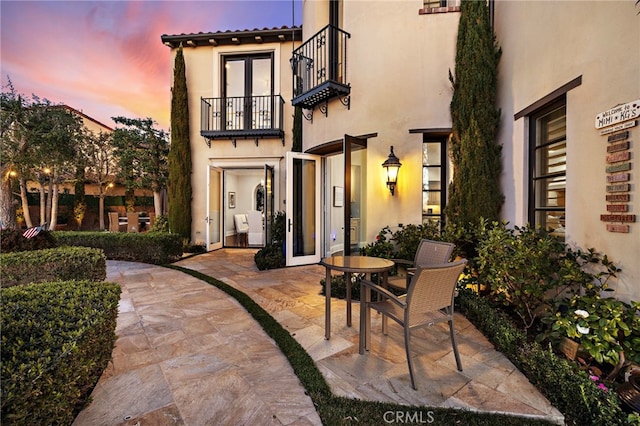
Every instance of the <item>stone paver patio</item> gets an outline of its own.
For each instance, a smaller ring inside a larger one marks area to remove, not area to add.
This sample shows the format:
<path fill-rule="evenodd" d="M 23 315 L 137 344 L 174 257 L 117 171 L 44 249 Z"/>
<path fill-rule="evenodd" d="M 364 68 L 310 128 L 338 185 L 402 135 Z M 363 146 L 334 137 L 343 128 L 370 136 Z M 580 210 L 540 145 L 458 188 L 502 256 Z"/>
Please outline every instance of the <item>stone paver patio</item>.
<path fill-rule="evenodd" d="M 118 337 L 111 362 L 93 392 L 93 403 L 78 416 L 73 425 L 249 425 L 321 425 L 313 405 L 284 356 L 262 329 L 236 301 L 220 290 L 179 271 L 137 263 L 108 261 L 108 280 L 120 283 L 123 288 L 116 331 Z M 230 250 L 224 249 L 178 261 L 177 265 L 214 277 L 244 292 L 271 314 L 309 353 L 337 396 L 402 404 L 461 408 L 483 412 L 495 412 L 549 420 L 563 425 L 563 417 L 511 363 L 500 353 L 462 315 L 456 314 L 457 340 L 463 367 L 463 372 L 457 371 L 446 324 L 416 331 L 412 336 L 418 391 L 411 389 L 401 328 L 391 322 L 388 336 L 381 335 L 379 315 L 372 315 L 372 349 L 364 355 L 358 355 L 358 302 L 353 303 L 354 327 L 346 327 L 346 308 L 344 300 L 332 301 L 332 337 L 327 341 L 324 337 L 324 299 L 319 282 L 325 275 L 324 267 L 313 265 L 258 272 L 253 259 L 256 250 Z"/>

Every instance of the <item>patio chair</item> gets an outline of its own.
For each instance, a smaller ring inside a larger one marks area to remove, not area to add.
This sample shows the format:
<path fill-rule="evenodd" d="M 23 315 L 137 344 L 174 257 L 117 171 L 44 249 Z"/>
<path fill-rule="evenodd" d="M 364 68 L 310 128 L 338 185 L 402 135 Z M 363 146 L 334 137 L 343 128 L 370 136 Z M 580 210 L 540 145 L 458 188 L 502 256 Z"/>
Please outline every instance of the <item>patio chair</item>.
<path fill-rule="evenodd" d="M 406 273 L 405 275 L 390 276 L 388 279 L 388 284 L 396 289 L 406 290 L 415 271 L 417 266 L 425 266 L 445 263 L 449 261 L 452 253 L 455 246 L 452 243 L 422 239 L 419 244 L 413 262 L 403 259 L 392 259 L 396 265 L 396 269 L 401 268 L 405 269 Z"/>
<path fill-rule="evenodd" d="M 365 317 L 364 346 L 368 347 L 370 340 L 370 309 L 377 311 L 383 315 L 382 327 L 383 334 L 387 334 L 387 325 L 384 317 L 391 318 L 403 327 L 407 361 L 413 389 L 417 390 L 411 357 L 410 341 L 411 331 L 418 328 L 431 326 L 444 321 L 448 322 L 453 350 L 458 371 L 463 371 L 455 339 L 454 322 L 454 293 L 457 281 L 467 262 L 466 258 L 457 261 L 424 267 L 419 266 L 412 278 L 407 294 L 400 296 L 396 296 L 383 287 L 366 280 L 361 281 L 361 297 L 364 301 Z M 380 301 L 371 302 L 371 290 L 383 297 Z M 362 351 L 363 339 L 361 334 L 361 353 Z"/>

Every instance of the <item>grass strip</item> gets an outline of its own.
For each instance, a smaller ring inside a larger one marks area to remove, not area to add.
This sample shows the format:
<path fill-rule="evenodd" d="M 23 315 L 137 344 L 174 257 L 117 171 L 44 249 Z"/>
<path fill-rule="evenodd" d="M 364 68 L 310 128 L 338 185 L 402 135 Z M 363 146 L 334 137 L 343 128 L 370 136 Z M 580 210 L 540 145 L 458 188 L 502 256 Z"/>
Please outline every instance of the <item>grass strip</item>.
<path fill-rule="evenodd" d="M 304 349 L 287 330 L 282 327 L 270 314 L 243 292 L 221 281 L 197 271 L 173 265 L 164 265 L 165 267 L 183 272 L 216 287 L 237 300 L 276 343 L 289 362 L 298 378 L 313 402 L 324 425 L 349 425 L 358 424 L 369 425 L 388 424 L 421 425 L 427 424 L 442 425 L 498 426 L 549 425 L 548 421 L 499 414 L 481 413 L 459 409 L 403 405 L 359 400 L 335 396 L 313 360 Z"/>

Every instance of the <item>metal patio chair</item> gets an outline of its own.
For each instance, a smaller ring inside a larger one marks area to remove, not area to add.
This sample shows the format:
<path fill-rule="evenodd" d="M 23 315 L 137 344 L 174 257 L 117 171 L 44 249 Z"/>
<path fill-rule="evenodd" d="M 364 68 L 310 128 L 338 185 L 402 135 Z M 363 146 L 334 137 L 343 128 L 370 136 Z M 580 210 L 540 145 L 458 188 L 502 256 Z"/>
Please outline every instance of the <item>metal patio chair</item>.
<path fill-rule="evenodd" d="M 396 289 L 406 290 L 417 267 L 420 266 L 426 266 L 445 263 L 449 261 L 455 245 L 451 243 L 426 239 L 422 239 L 419 244 L 413 262 L 402 259 L 392 259 L 396 264 L 396 269 L 401 268 L 406 271 L 406 275 L 388 276 L 388 284 Z"/>
<path fill-rule="evenodd" d="M 367 280 L 361 281 L 361 298 L 364 302 L 364 315 L 361 319 L 360 353 L 364 353 L 363 346 L 368 349 L 370 341 L 370 308 L 383 315 L 382 327 L 383 334 L 387 334 L 386 316 L 391 318 L 403 327 L 404 331 L 405 349 L 412 387 L 417 391 L 411 357 L 410 337 L 412 330 L 433 325 L 442 322 L 448 322 L 453 350 L 458 371 L 463 371 L 455 339 L 454 322 L 454 294 L 457 282 L 467 262 L 466 258 L 457 261 L 424 267 L 419 266 L 412 278 L 407 294 L 400 296 L 396 296 L 383 287 Z M 379 296 L 380 301 L 371 302 L 371 290 Z M 364 336 L 361 332 L 364 324 Z"/>

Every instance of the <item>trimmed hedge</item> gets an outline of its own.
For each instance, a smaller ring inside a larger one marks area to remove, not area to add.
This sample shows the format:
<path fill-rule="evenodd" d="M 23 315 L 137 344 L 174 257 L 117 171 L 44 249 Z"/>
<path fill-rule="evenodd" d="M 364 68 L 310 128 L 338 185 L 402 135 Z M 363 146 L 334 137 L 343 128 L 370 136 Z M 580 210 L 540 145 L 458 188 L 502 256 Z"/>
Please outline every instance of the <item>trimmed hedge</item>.
<path fill-rule="evenodd" d="M 108 260 L 115 260 L 132 261 L 160 265 L 170 263 L 181 258 L 183 251 L 182 237 L 177 234 L 161 232 L 129 233 L 56 231 L 54 235 L 59 244 L 64 245 L 91 247 L 103 250 Z"/>
<path fill-rule="evenodd" d="M 577 366 L 556 355 L 550 348 L 544 348 L 536 342 L 528 342 L 526 333 L 516 327 L 506 315 L 498 309 L 494 308 L 488 300 L 479 296 L 469 289 L 461 289 L 455 301 L 460 304 L 462 313 L 492 342 L 498 350 L 508 357 L 529 380 L 535 386 L 548 398 L 551 403 L 563 413 L 567 425 L 627 425 L 627 416 L 622 410 L 615 392 L 601 390 L 585 371 L 580 370 Z"/>
<path fill-rule="evenodd" d="M 24 230 L 18 230 L 8 229 L 0 231 L 0 252 L 5 253 L 22 251 L 37 250 L 56 247 L 57 244 L 50 231 L 40 231 L 39 234 L 32 238 L 28 239 L 23 236 Z"/>
<path fill-rule="evenodd" d="M 0 307 L 0 317 L 2 326 L 1 349 L 1 422 L 6 425 L 57 424 L 71 424 L 80 410 L 90 402 L 90 393 L 109 362 L 116 338 L 115 331 L 120 287 L 114 283 L 82 281 L 55 282 L 34 284 L 1 289 L 2 303 Z"/>
<path fill-rule="evenodd" d="M 40 250 L 4 253 L 0 254 L 0 287 L 8 287 L 32 283 L 51 281 L 81 280 L 98 281 L 104 281 L 106 277 L 106 257 L 102 250 L 84 247 L 60 247 Z"/>

